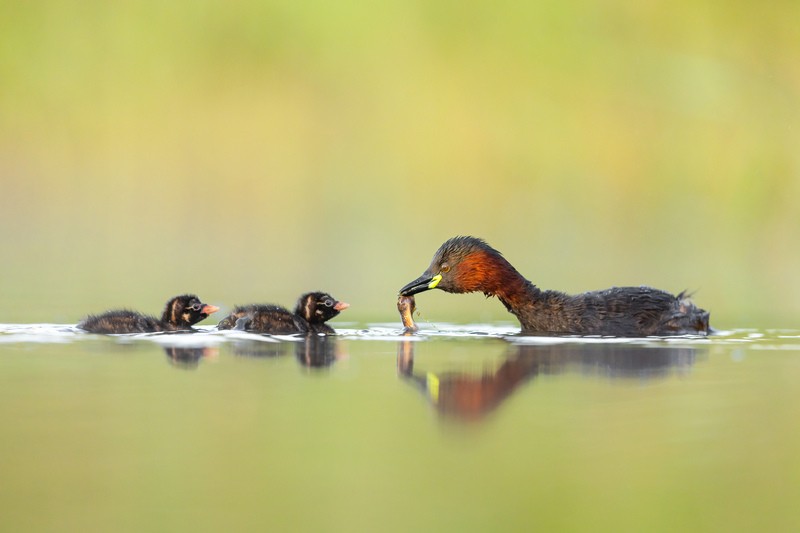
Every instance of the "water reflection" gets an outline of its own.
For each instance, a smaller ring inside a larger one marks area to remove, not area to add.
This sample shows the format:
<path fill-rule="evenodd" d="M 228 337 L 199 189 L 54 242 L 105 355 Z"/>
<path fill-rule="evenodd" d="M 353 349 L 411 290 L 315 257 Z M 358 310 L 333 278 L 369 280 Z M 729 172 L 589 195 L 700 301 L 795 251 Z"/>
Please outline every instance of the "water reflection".
<path fill-rule="evenodd" d="M 295 348 L 295 355 L 298 361 L 307 368 L 322 368 L 331 366 L 340 356 L 337 355 L 336 336 L 309 334 L 300 342 L 296 343 Z"/>
<path fill-rule="evenodd" d="M 621 344 L 585 344 L 579 343 L 540 345 L 522 344 L 508 344 L 503 362 L 495 370 L 484 370 L 480 375 L 457 370 L 433 373 L 414 367 L 415 341 L 398 341 L 397 362 L 398 374 L 425 394 L 443 417 L 466 420 L 479 420 L 502 404 L 521 384 L 538 375 L 553 375 L 571 372 L 612 378 L 648 380 L 665 377 L 672 374 L 688 374 L 695 361 L 697 349 L 691 346 L 661 346 Z"/>
<path fill-rule="evenodd" d="M 216 358 L 220 352 L 217 347 L 188 347 L 162 346 L 169 363 L 180 369 L 196 369 L 201 360 Z"/>
<path fill-rule="evenodd" d="M 241 340 L 237 340 L 228 345 L 233 354 L 240 357 L 259 358 L 271 358 L 283 356 L 288 354 L 290 350 L 290 343 L 277 341 L 273 342 L 255 341 Z"/>
<path fill-rule="evenodd" d="M 308 334 L 302 337 L 294 337 L 290 340 L 273 340 L 270 336 L 269 341 L 263 338 L 256 340 L 249 340 L 241 339 L 233 341 L 229 345 L 231 351 L 234 355 L 244 357 L 269 358 L 289 355 L 293 351 L 298 362 L 308 368 L 324 368 L 329 367 L 344 356 L 339 350 L 335 336 L 329 335 Z"/>

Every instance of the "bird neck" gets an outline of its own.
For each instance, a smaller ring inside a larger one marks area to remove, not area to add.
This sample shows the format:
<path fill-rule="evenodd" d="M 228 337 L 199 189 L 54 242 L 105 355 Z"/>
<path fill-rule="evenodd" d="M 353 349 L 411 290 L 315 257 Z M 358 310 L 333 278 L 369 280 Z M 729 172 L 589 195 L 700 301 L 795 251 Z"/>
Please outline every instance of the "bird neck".
<path fill-rule="evenodd" d="M 512 278 L 508 276 L 505 279 L 505 283 L 497 290 L 495 294 L 508 310 L 519 318 L 523 308 L 540 305 L 542 302 L 542 291 L 515 270 L 516 276 Z"/>
<path fill-rule="evenodd" d="M 488 296 L 497 296 L 510 312 L 517 314 L 516 311 L 522 307 L 540 299 L 541 291 L 518 272 L 506 259 L 499 255 L 483 252 L 479 254 L 473 254 L 464 260 L 463 268 L 465 273 L 461 282 L 463 287 L 470 291 L 482 292 Z"/>
<path fill-rule="evenodd" d="M 177 304 L 177 300 L 170 300 L 167 304 L 162 315 L 161 320 L 163 323 L 177 325 L 179 324 L 179 316 L 176 308 Z"/>
<path fill-rule="evenodd" d="M 191 329 L 191 324 L 182 312 L 185 310 L 181 305 L 180 301 L 176 299 L 177 300 L 172 300 L 167 304 L 161 317 L 161 321 L 168 330 L 172 331 L 184 329 Z"/>
<path fill-rule="evenodd" d="M 515 315 L 520 322 L 523 331 L 568 332 L 580 327 L 564 316 L 563 307 L 569 296 L 556 291 L 543 291 L 525 278 L 503 259 L 499 258 L 508 266 L 501 266 L 497 263 L 499 271 L 502 273 L 494 290 L 487 293 L 498 297 L 509 312 Z"/>
<path fill-rule="evenodd" d="M 310 323 L 312 321 L 314 314 L 313 302 L 308 299 L 298 301 L 293 314 L 301 318 L 305 321 Z"/>

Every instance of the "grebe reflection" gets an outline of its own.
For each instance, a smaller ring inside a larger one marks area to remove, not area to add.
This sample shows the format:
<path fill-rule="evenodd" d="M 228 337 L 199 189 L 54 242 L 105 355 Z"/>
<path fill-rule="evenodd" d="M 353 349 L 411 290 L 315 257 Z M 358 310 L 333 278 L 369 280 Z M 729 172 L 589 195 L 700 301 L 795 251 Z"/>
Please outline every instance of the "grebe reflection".
<path fill-rule="evenodd" d="M 611 343 L 517 344 L 508 344 L 504 358 L 498 367 L 478 373 L 457 369 L 434 373 L 415 367 L 416 342 L 409 340 L 398 341 L 397 360 L 398 375 L 413 385 L 425 395 L 440 414 L 445 417 L 466 420 L 478 420 L 495 410 L 517 390 L 519 386 L 538 375 L 553 375 L 573 372 L 600 377 L 649 380 L 667 377 L 673 373 L 681 375 L 688 374 L 695 361 L 697 349 L 691 346 L 659 346 Z"/>

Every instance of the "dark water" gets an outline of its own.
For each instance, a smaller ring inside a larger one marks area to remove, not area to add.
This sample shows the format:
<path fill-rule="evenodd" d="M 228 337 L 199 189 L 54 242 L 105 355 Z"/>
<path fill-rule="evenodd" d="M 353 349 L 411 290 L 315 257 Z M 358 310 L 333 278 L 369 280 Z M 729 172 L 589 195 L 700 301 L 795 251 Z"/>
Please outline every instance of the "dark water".
<path fill-rule="evenodd" d="M 714 338 L 634 339 L 522 337 L 513 326 L 444 326 L 405 338 L 394 324 L 340 330 L 336 337 L 262 337 L 239 332 L 127 336 L 92 336 L 59 325 L 0 325 L 0 531 L 411 531 L 800 531 L 800 331 L 733 331 Z"/>

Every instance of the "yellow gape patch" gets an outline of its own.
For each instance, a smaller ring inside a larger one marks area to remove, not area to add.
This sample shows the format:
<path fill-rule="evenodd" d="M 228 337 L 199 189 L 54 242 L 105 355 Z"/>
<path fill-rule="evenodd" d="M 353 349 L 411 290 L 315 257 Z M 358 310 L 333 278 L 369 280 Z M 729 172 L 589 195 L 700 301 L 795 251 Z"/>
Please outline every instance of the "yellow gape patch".
<path fill-rule="evenodd" d="M 429 372 L 426 376 L 426 386 L 430 395 L 430 396 L 434 403 L 438 403 L 439 391 L 439 380 L 437 376 Z"/>
<path fill-rule="evenodd" d="M 439 274 L 435 276 L 434 276 L 428 286 L 428 289 L 432 289 L 436 287 L 441 280 L 443 275 Z"/>

